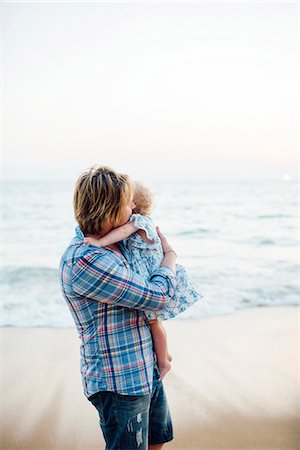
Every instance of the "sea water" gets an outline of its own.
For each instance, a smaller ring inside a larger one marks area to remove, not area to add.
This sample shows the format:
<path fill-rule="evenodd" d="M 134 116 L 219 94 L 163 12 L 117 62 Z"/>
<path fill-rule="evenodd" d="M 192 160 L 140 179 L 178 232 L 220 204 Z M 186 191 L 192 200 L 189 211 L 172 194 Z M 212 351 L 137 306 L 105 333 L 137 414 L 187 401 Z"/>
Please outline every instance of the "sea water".
<path fill-rule="evenodd" d="M 264 306 L 299 305 L 299 292 L 297 258 L 299 224 L 297 214 L 297 182 L 280 180 L 264 181 L 171 180 L 147 180 L 155 195 L 153 218 L 179 254 L 178 262 L 186 266 L 190 274 L 197 282 L 204 297 L 181 316 L 182 319 L 216 315 L 231 314 L 240 309 Z M 70 313 L 60 291 L 58 266 L 61 255 L 73 236 L 76 224 L 73 217 L 72 202 L 74 182 L 66 181 L 22 182 L 4 182 L 2 192 L 2 326 L 14 326 L 62 327 L 73 325 Z"/>

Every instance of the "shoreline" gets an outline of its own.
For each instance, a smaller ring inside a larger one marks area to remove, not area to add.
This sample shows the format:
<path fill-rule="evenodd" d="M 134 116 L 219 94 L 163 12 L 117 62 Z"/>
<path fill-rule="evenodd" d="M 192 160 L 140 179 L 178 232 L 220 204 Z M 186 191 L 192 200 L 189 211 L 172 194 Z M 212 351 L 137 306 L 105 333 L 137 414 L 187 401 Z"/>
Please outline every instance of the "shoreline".
<path fill-rule="evenodd" d="M 173 319 L 164 323 L 167 332 L 170 351 L 173 357 L 172 370 L 164 380 L 174 425 L 174 440 L 167 444 L 165 448 L 181 450 L 196 449 L 207 450 L 255 449 L 264 450 L 299 450 L 300 437 L 299 432 L 299 365 L 300 307 L 288 306 L 277 306 L 244 309 L 233 314 L 180 320 Z M 2 346 L 2 412 L 1 449 L 30 449 L 75 450 L 104 449 L 104 443 L 98 423 L 97 412 L 83 395 L 79 366 L 79 340 L 75 328 L 20 328 L 8 327 L 1 329 Z"/>

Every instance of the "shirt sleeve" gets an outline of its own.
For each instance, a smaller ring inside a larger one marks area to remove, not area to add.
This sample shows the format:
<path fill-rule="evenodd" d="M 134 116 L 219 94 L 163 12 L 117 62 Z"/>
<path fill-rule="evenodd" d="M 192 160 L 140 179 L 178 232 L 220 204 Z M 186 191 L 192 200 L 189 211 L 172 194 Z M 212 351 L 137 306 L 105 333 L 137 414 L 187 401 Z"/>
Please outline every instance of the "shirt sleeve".
<path fill-rule="evenodd" d="M 160 242 L 156 229 L 152 220 L 149 216 L 145 216 L 138 214 L 132 214 L 130 220 L 130 221 L 134 223 L 135 227 L 139 229 L 144 230 L 149 240 L 154 240 L 155 243 Z"/>
<path fill-rule="evenodd" d="M 115 255 L 99 254 L 95 253 L 80 257 L 73 265 L 73 272 L 72 285 L 74 292 L 82 297 L 130 308 L 153 311 L 162 309 L 165 301 L 174 295 L 176 283 L 176 277 L 172 269 L 164 266 L 155 270 L 149 279 L 146 279 L 132 270 L 126 265 Z"/>

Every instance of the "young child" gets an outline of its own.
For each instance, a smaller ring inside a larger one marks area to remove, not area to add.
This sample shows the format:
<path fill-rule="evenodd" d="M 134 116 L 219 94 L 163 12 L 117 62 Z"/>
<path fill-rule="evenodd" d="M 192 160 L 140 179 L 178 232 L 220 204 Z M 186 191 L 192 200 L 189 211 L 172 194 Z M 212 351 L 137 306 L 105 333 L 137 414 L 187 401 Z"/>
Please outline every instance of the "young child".
<path fill-rule="evenodd" d="M 140 183 L 135 183 L 135 189 L 133 202 L 135 203 L 134 213 L 127 224 L 114 229 L 103 237 L 99 239 L 91 238 L 85 238 L 84 243 L 100 247 L 111 245 L 122 240 L 126 258 L 133 270 L 148 278 L 155 268 L 159 267 L 164 257 L 160 239 L 152 220 L 150 217 L 153 199 L 151 191 Z M 176 263 L 176 271 L 177 285 L 175 291 L 175 295 L 169 300 L 162 310 L 156 313 L 144 311 L 150 326 L 159 369 L 161 378 L 163 378 L 171 368 L 171 357 L 168 352 L 167 345 L 167 338 L 165 330 L 160 319 L 166 320 L 174 317 L 188 308 L 196 301 L 203 297 L 199 291 L 195 283 L 188 275 L 186 269 L 182 266 Z"/>

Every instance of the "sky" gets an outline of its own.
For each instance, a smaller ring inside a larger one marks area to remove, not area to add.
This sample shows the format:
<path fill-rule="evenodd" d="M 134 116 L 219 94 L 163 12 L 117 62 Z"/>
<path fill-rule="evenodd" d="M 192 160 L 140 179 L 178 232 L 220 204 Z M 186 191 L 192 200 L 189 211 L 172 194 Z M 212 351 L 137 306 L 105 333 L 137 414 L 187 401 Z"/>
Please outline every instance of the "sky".
<path fill-rule="evenodd" d="M 106 164 L 133 176 L 150 174 L 173 178 L 183 177 L 216 178 L 296 178 L 299 155 L 297 136 L 297 88 L 299 101 L 299 86 L 297 82 L 297 39 L 299 35 L 296 3 L 218 2 L 203 3 L 187 2 L 88 2 L 4 2 L 1 7 L 2 35 L 2 151 L 4 179 L 73 179 L 83 170 L 95 164 Z"/>

